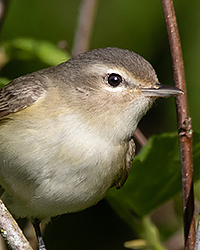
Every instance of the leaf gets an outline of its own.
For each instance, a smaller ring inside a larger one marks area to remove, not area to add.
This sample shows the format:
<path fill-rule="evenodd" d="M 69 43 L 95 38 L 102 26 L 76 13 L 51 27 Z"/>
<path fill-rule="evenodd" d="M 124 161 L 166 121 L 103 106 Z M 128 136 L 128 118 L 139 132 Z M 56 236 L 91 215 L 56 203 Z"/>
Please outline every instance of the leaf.
<path fill-rule="evenodd" d="M 18 38 L 10 41 L 8 41 L 2 46 L 4 49 L 6 54 L 11 58 L 30 59 L 34 57 L 40 58 L 39 59 L 43 62 L 48 64 L 51 66 L 56 65 L 69 59 L 70 57 L 67 52 L 64 51 L 60 49 L 56 45 L 51 42 L 42 40 L 38 40 L 31 38 Z"/>
<path fill-rule="evenodd" d="M 181 191 L 181 166 L 179 154 L 179 145 L 177 133 L 166 133 L 164 134 L 152 136 L 148 141 L 147 145 L 143 147 L 141 153 L 134 158 L 129 177 L 124 187 L 120 190 L 111 189 L 108 193 L 107 199 L 114 207 L 118 206 L 122 209 L 115 210 L 124 218 L 123 212 L 128 211 L 137 214 L 140 218 L 150 213 L 154 209 L 171 198 L 176 194 Z M 200 171 L 198 166 L 200 162 L 200 135 L 194 132 L 194 146 L 193 150 L 194 152 L 195 180 L 200 179 Z M 126 216 L 125 220 L 127 221 L 128 217 Z"/>
<path fill-rule="evenodd" d="M 9 79 L 0 77 L 0 89 L 6 85 L 6 84 L 10 82 L 10 80 Z"/>

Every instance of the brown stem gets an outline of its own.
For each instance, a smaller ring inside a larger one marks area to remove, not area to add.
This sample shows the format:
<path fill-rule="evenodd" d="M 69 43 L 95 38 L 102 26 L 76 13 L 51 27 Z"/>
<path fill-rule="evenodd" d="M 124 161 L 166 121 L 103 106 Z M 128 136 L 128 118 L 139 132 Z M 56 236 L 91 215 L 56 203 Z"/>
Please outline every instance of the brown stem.
<path fill-rule="evenodd" d="M 183 201 L 184 223 L 185 247 L 186 250 L 193 250 L 195 241 L 195 228 L 194 205 L 193 178 L 193 167 L 192 144 L 192 139 L 191 118 L 188 117 L 188 108 L 186 90 L 185 78 L 181 47 L 175 13 L 173 4 L 173 0 L 162 0 L 163 7 L 165 18 L 169 41 L 172 58 L 173 69 L 174 73 L 174 78 L 175 86 L 183 90 L 184 95 L 178 96 L 176 99 L 178 126 L 181 158 L 182 174 L 182 189 Z"/>
<path fill-rule="evenodd" d="M 146 138 L 141 131 L 137 128 L 134 133 L 133 135 L 134 137 L 138 142 L 141 146 L 145 146 L 147 142 L 147 139 Z"/>
<path fill-rule="evenodd" d="M 89 48 L 90 40 L 93 26 L 95 14 L 95 12 L 97 8 L 97 0 L 83 0 L 82 3 L 81 7 L 80 12 L 78 23 L 78 27 L 76 33 L 72 53 L 74 55 L 87 51 Z"/>

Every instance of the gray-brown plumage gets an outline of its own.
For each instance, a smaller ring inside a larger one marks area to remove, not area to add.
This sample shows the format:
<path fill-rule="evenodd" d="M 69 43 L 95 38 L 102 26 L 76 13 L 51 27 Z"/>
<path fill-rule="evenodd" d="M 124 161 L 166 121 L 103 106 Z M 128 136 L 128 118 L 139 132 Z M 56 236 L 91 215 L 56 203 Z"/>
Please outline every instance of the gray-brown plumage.
<path fill-rule="evenodd" d="M 114 48 L 104 48 L 95 50 L 81 54 L 60 65 L 39 71 L 16 79 L 0 90 L 0 183 L 5 190 L 3 198 L 10 211 L 17 216 L 44 219 L 64 213 L 73 212 L 84 209 L 98 202 L 111 186 L 122 187 L 128 175 L 135 149 L 134 143 L 131 137 L 139 121 L 151 106 L 156 97 L 182 94 L 182 91 L 172 87 L 164 87 L 159 84 L 155 71 L 147 61 L 133 52 Z"/>
<path fill-rule="evenodd" d="M 34 74 L 31 75 L 27 76 L 23 76 L 14 80 L 8 84 L 3 88 L 0 91 L 0 117 L 2 117 L 11 113 L 13 113 L 26 108 L 33 104 L 47 89 L 46 85 L 41 83 L 44 81 L 44 77 L 40 77 L 36 76 L 34 78 Z"/>
<path fill-rule="evenodd" d="M 78 70 L 81 68 L 86 68 L 91 65 L 99 64 L 114 65 L 117 67 L 121 67 L 131 72 L 134 74 L 134 78 L 140 81 L 144 81 L 150 83 L 157 81 L 156 75 L 154 70 L 150 64 L 140 56 L 134 53 L 127 50 L 121 50 L 117 48 L 108 48 L 106 49 L 99 49 L 89 52 L 81 54 L 58 66 L 43 70 L 17 78 L 11 82 L 6 86 L 0 90 L 0 117 L 23 109 L 28 107 L 34 103 L 48 88 L 48 77 L 52 75 L 54 78 L 58 73 L 61 80 L 65 81 L 67 77 L 71 81 L 66 81 L 66 84 L 69 84 L 75 81 L 76 77 L 81 77 L 83 81 L 77 81 L 76 82 L 76 86 L 80 88 L 80 89 L 86 87 L 81 83 L 84 82 L 88 83 L 87 78 L 83 79 L 82 70 Z M 93 88 L 94 82 L 91 82 L 91 88 Z"/>

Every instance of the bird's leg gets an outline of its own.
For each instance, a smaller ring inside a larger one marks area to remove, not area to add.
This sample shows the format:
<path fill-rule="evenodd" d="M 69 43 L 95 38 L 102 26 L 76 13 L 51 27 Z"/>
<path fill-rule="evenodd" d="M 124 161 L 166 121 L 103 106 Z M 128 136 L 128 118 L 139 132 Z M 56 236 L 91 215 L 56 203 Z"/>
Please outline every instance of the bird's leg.
<path fill-rule="evenodd" d="M 46 250 L 46 249 L 42 236 L 40 228 L 40 220 L 36 218 L 32 221 L 34 222 L 32 223 L 34 227 L 36 234 L 38 242 L 39 250 Z"/>

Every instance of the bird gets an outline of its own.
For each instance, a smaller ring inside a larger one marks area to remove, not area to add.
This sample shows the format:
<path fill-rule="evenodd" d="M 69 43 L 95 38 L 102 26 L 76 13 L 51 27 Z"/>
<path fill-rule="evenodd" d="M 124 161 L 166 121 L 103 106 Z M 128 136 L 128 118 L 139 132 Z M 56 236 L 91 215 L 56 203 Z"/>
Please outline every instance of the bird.
<path fill-rule="evenodd" d="M 155 100 L 159 97 L 177 96 L 183 94 L 182 90 L 175 87 L 160 84 L 155 71 L 149 62 L 139 55 L 129 50 L 111 47 L 107 47 L 82 53 L 59 65 L 44 69 L 16 78 L 0 90 L 0 184 L 4 190 L 2 199 L 11 213 L 17 217 L 28 217 L 34 225 L 39 243 L 39 250 L 46 249 L 39 228 L 39 223 L 43 221 L 48 222 L 50 218 L 58 215 L 80 211 L 94 205 L 103 198 L 108 190 L 113 187 L 121 188 L 128 177 L 135 151 L 135 144 L 133 140 L 133 134 L 140 120 L 150 108 Z"/>

